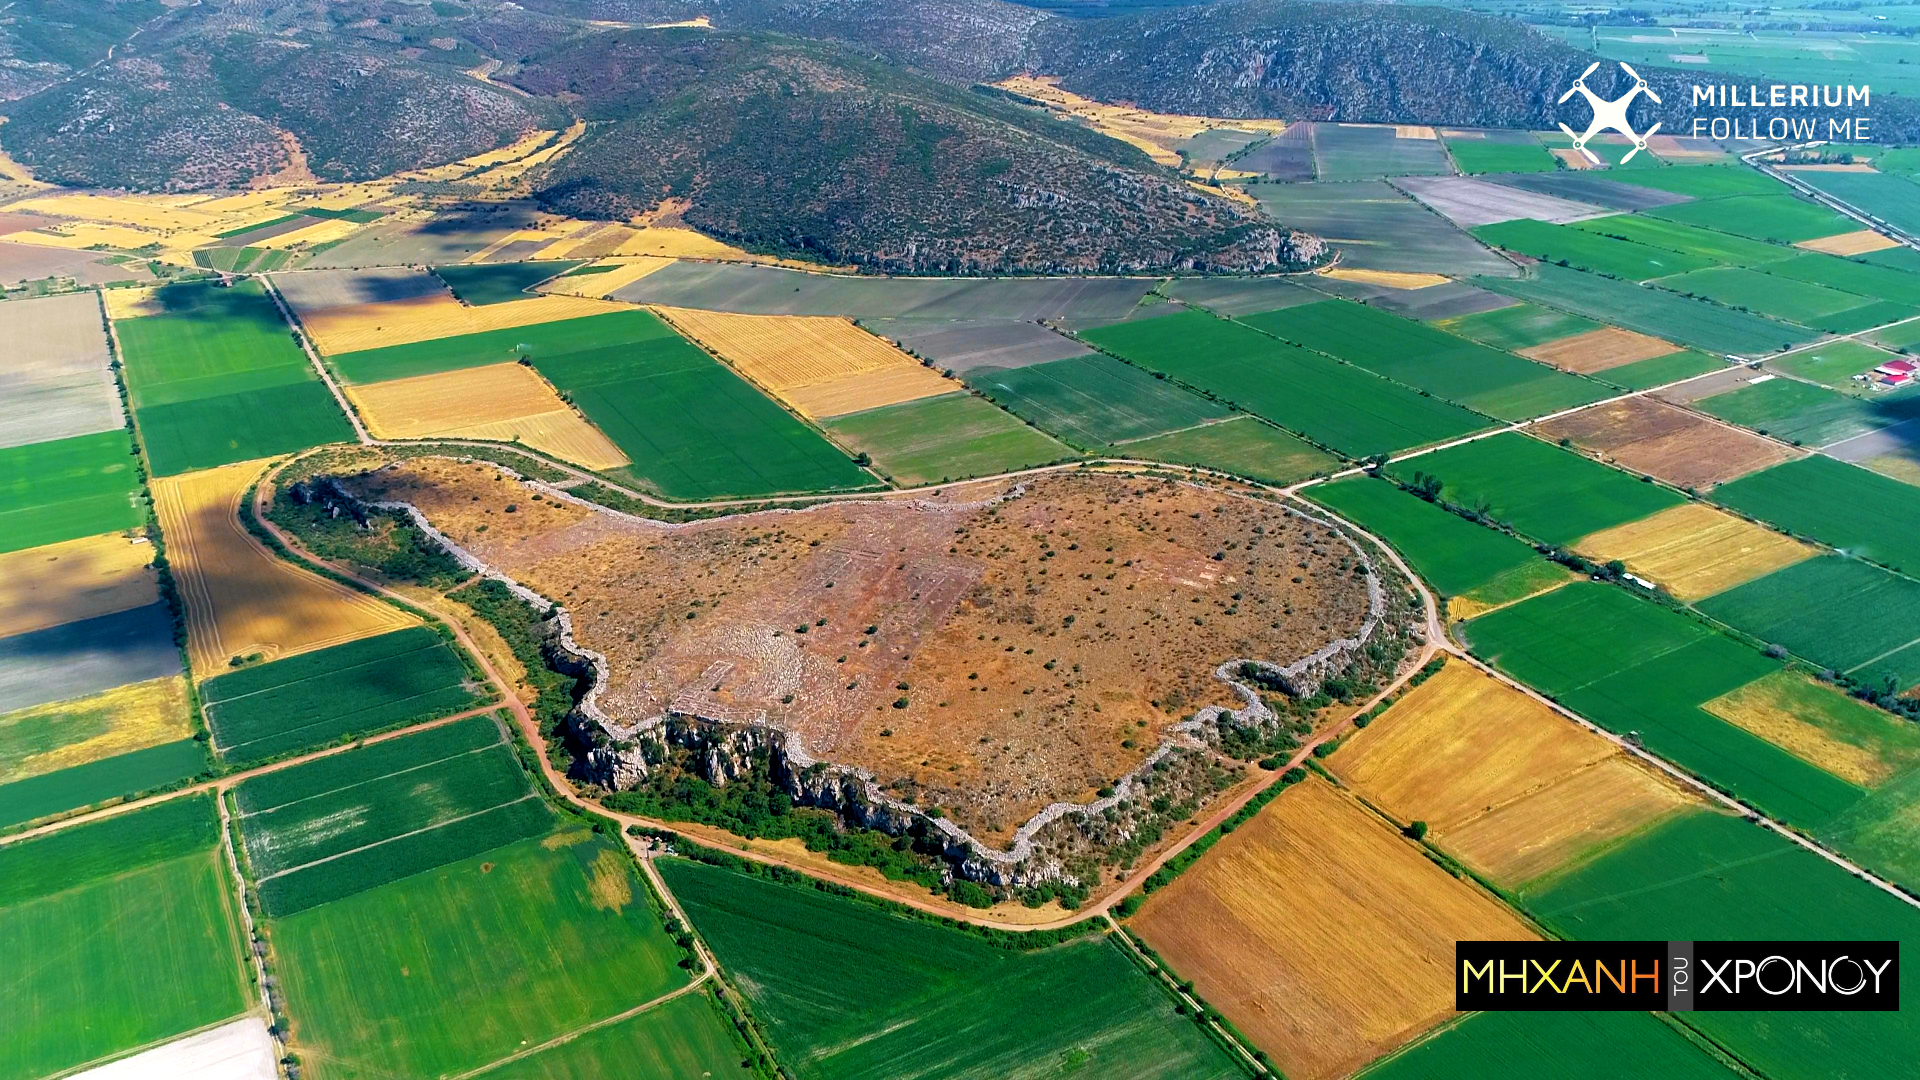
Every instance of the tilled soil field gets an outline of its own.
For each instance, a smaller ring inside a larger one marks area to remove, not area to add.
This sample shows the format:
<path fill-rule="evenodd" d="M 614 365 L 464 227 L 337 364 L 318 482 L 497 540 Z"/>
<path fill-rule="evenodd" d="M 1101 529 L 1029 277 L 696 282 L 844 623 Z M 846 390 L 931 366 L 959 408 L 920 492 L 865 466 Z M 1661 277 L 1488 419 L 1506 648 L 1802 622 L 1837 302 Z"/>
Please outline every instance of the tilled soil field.
<path fill-rule="evenodd" d="M 607 655 L 613 678 L 599 705 L 628 724 L 671 711 L 740 722 L 763 722 L 800 734 L 813 757 L 870 768 L 884 787 L 944 811 L 979 838 L 1001 840 L 1050 801 L 1085 800 L 1139 764 L 1161 742 L 1164 728 L 1206 704 L 1240 704 L 1213 669 L 1238 657 L 1290 663 L 1359 628 L 1367 610 L 1365 579 L 1343 539 L 1276 506 L 1161 478 L 1083 473 L 949 487 L 931 498 L 859 501 L 667 526 L 556 503 L 483 466 L 435 459 L 410 462 L 350 482 L 365 497 L 414 503 L 458 545 L 572 611 L 578 642 Z"/>

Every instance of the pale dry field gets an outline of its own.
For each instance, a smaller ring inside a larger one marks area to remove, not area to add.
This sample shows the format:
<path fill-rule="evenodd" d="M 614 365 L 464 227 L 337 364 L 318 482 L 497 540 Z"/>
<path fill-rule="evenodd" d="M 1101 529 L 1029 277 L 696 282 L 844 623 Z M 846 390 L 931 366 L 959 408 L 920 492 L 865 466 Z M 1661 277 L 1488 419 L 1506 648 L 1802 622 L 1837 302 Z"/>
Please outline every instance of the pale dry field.
<path fill-rule="evenodd" d="M 1503 884 L 1513 885 L 1551 870 L 1572 857 L 1646 826 L 1691 799 L 1634 764 L 1613 744 L 1466 663 L 1456 659 L 1348 741 L 1328 762 L 1331 770 L 1385 812 L 1402 821 L 1426 820 L 1436 843 Z"/>
<path fill-rule="evenodd" d="M 151 287 L 104 290 L 101 294 L 107 316 L 115 321 L 150 316 L 164 313 L 165 309 L 155 297 L 156 289 Z"/>
<path fill-rule="evenodd" d="M 1660 339 L 1615 327 L 1603 328 L 1549 342 L 1519 351 L 1520 355 L 1577 373 L 1588 374 L 1681 351 L 1680 347 Z"/>
<path fill-rule="evenodd" d="M 1373 270 L 1335 267 L 1321 272 L 1324 276 L 1336 279 L 1376 285 L 1405 290 L 1416 290 L 1449 283 L 1450 279 L 1442 275 L 1401 271 Z"/>
<path fill-rule="evenodd" d="M 1572 545 L 1578 553 L 1600 562 L 1620 560 L 1634 573 L 1659 583 L 1680 600 L 1692 602 L 1715 594 L 1819 554 L 1816 548 L 1702 503 L 1688 502 L 1645 518 L 1590 535 Z"/>
<path fill-rule="evenodd" d="M 39 705 L 0 716 L 0 748 L 18 742 L 45 745 L 46 736 L 63 726 L 75 726 L 71 740 L 46 751 L 17 755 L 0 755 L 0 785 L 191 737 L 192 732 L 185 676 L 176 675 L 125 685 L 85 697 Z"/>
<path fill-rule="evenodd" d="M 1846 257 L 1874 252 L 1900 246 L 1897 242 L 1874 230 L 1860 230 L 1821 238 L 1799 242 L 1795 246 L 1808 250 Z"/>
<path fill-rule="evenodd" d="M 388 439 L 459 437 L 518 442 L 594 470 L 616 468 L 630 462 L 607 437 L 568 406 L 530 366 L 510 362 L 370 384 L 343 387 L 374 437 Z"/>
<path fill-rule="evenodd" d="M 609 293 L 674 263 L 675 259 L 650 256 L 641 256 L 628 259 L 610 259 L 594 265 L 610 263 L 616 268 L 605 272 L 558 277 L 540 286 L 538 291 L 548 294 L 596 298 L 605 298 Z"/>
<path fill-rule="evenodd" d="M 11 346 L 0 354 L 0 447 L 19 446 L 123 427 L 124 415 L 113 374 L 99 303 L 91 292 L 9 301 L 0 306 L 0 337 Z"/>
<path fill-rule="evenodd" d="M 136 543 L 117 533 L 0 554 L 0 638 L 158 602 L 157 574 L 149 568 L 155 547 L 149 542 Z"/>
<path fill-rule="evenodd" d="M 1580 151 L 1569 148 L 1549 148 L 1549 153 L 1559 160 L 1567 167 L 1574 170 L 1588 170 L 1605 168 L 1605 165 L 1592 162 Z"/>
<path fill-rule="evenodd" d="M 1829 692 L 1798 673 L 1783 671 L 1752 682 L 1702 705 L 1706 711 L 1741 728 L 1838 777 L 1870 789 L 1888 781 L 1904 763 L 1879 752 L 1877 747 L 1843 739 L 1811 718 L 1802 716 L 1802 706 L 1810 693 Z M 1901 723 L 1888 718 L 1890 724 Z"/>
<path fill-rule="evenodd" d="M 653 309 L 681 331 L 715 353 L 749 379 L 811 418 L 828 417 L 964 390 L 962 384 L 946 378 L 884 340 L 863 330 L 845 318 L 735 314 L 662 307 Z"/>
<path fill-rule="evenodd" d="M 1272 1057 L 1275 1065 L 1293 1080 L 1321 1080 L 1346 1074 L 1454 1015 L 1451 972 L 1456 940 L 1530 940 L 1538 935 L 1497 900 L 1470 883 L 1454 878 L 1348 796 L 1316 778 L 1288 790 L 1248 823 L 1222 839 L 1204 858 L 1149 900 L 1129 925 L 1201 994 Z"/>
<path fill-rule="evenodd" d="M 1287 127 L 1283 121 L 1268 119 L 1237 119 L 1156 113 L 1128 106 L 1111 105 L 1082 97 L 1060 87 L 1058 78 L 1021 75 L 995 83 L 997 87 L 1082 119 L 1095 130 L 1141 149 L 1160 164 L 1177 167 L 1183 162 L 1175 147 L 1206 130 L 1217 128 L 1277 134 Z"/>
<path fill-rule="evenodd" d="M 182 204 L 193 202 L 192 197 L 144 196 L 116 196 L 82 193 L 64 193 L 33 198 L 10 206 L 10 210 L 158 231 L 196 231 L 217 228 L 223 217 Z"/>
<path fill-rule="evenodd" d="M 74 1075 L 70 1080 L 273 1080 L 280 1075 L 275 1047 L 265 1021 L 257 1016 L 248 1016 Z"/>
<path fill-rule="evenodd" d="M 197 678 L 224 672 L 232 656 L 262 653 L 268 660 L 415 625 L 415 619 L 380 601 L 279 559 L 248 535 L 236 516 L 244 492 L 266 471 L 267 461 L 253 461 L 151 481 L 155 506 L 168 546 L 170 563 L 187 610 L 190 661 Z"/>
<path fill-rule="evenodd" d="M 261 248 L 291 248 L 301 245 L 311 245 L 343 240 L 364 228 L 363 224 L 345 219 L 315 219 L 314 223 L 293 231 L 250 241 L 249 246 Z"/>
<path fill-rule="evenodd" d="M 477 307 L 464 306 L 447 293 L 386 302 L 336 307 L 302 315 L 303 324 L 319 349 L 326 354 L 337 354 L 632 309 L 626 305 L 568 296 L 544 296 Z"/>

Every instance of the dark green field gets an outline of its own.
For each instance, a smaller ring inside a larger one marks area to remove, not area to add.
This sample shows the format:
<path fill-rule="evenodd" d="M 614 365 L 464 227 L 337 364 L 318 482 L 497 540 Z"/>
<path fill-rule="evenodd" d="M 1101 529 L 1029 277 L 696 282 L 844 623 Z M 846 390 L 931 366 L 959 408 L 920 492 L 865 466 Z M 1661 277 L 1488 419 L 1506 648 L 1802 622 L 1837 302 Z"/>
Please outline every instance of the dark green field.
<path fill-rule="evenodd" d="M 1122 441 L 1143 438 L 1226 418 L 1232 414 L 1226 408 L 1104 355 L 1096 354 L 1013 368 L 980 368 L 966 374 L 965 382 L 1011 412 L 1072 445 L 1091 449 Z"/>
<path fill-rule="evenodd" d="M 1515 351 L 1599 329 L 1602 324 L 1575 315 L 1526 303 L 1519 303 L 1508 307 L 1439 321 L 1436 325 L 1452 333 L 1500 349 Z"/>
<path fill-rule="evenodd" d="M 785 1066 L 804 1078 L 979 1078 L 985 1080 L 1083 1070 L 1085 1075 L 1162 1079 L 1242 1077 L 1236 1063 L 1189 1019 L 1173 1014 L 1173 1001 L 1110 940 L 1085 940 L 1032 953 L 996 948 L 978 937 L 883 912 L 865 904 L 684 860 L 662 860 L 659 869 L 727 974 L 742 988 Z"/>
<path fill-rule="evenodd" d="M 1803 253 L 1793 258 L 1764 267 L 1768 274 L 1821 285 L 1910 307 L 1920 306 L 1920 275 L 1820 253 Z"/>
<path fill-rule="evenodd" d="M 1525 141 L 1496 141 L 1492 136 L 1510 134 L 1505 132 L 1491 132 L 1488 137 L 1474 138 L 1449 137 L 1445 140 L 1447 149 L 1460 171 L 1468 175 L 1492 173 L 1551 172 L 1558 167 L 1556 161 L 1538 142 L 1526 135 Z"/>
<path fill-rule="evenodd" d="M 1858 223 L 1822 206 L 1785 193 L 1739 195 L 1678 204 L 1644 211 L 1650 217 L 1699 226 L 1749 238 L 1789 244 L 1858 230 Z"/>
<path fill-rule="evenodd" d="M 618 344 L 588 344 L 594 338 L 584 327 L 560 333 L 533 347 L 533 364 L 634 462 L 616 473 L 670 498 L 701 499 L 860 488 L 875 480 L 820 435 L 646 311 L 574 320 L 577 324 L 617 318 Z"/>
<path fill-rule="evenodd" d="M 1638 519 L 1685 501 L 1677 494 L 1548 443 L 1512 431 L 1389 465 L 1393 476 L 1410 484 L 1418 472 L 1441 478 L 1443 500 L 1470 509 L 1480 509 L 1524 535 L 1546 544 L 1564 545 L 1602 529 Z"/>
<path fill-rule="evenodd" d="M 110 431 L 14 447 L 0 448 L 0 553 L 29 548 L 144 525 L 147 516 L 131 442 L 126 431 Z"/>
<path fill-rule="evenodd" d="M 1686 295 L 1701 296 L 1721 304 L 1836 333 L 1853 333 L 1912 315 L 1912 309 L 1807 282 L 1740 267 L 1716 267 L 1660 280 L 1659 286 Z"/>
<path fill-rule="evenodd" d="M 0 956 L 5 956 L 0 990 L 0 1078 L 24 1080 L 45 1076 L 237 1016 L 251 1005 L 231 884 L 225 872 L 213 799 L 205 795 L 180 798 L 151 808 L 0 848 Z"/>
<path fill-rule="evenodd" d="M 432 273 L 446 283 L 457 299 L 471 306 L 482 306 L 528 298 L 531 287 L 550 278 L 563 274 L 581 264 L 576 260 L 440 266 L 431 267 Z"/>
<path fill-rule="evenodd" d="M 1769 361 L 1768 367 L 1772 370 L 1815 382 L 1833 389 L 1858 393 L 1861 387 L 1852 378 L 1889 361 L 1889 354 L 1854 339 L 1840 338 Z"/>
<path fill-rule="evenodd" d="M 1720 418 L 1794 443 L 1819 447 L 1889 425 L 1920 410 L 1920 402 L 1910 399 L 1881 404 L 1795 380 L 1777 378 L 1698 400 L 1692 407 Z"/>
<path fill-rule="evenodd" d="M 746 1055 L 721 1008 L 706 994 L 693 991 L 637 1015 L 594 1030 L 569 1041 L 485 1072 L 485 1080 L 587 1080 L 616 1077 L 701 1078 L 743 1075 L 739 1064 Z"/>
<path fill-rule="evenodd" d="M 200 688 L 207 719 L 222 758 L 231 763 L 253 763 L 333 742 L 349 735 L 363 735 L 456 712 L 482 702 L 459 655 L 434 630 L 416 627 L 323 649 L 209 679 Z"/>
<path fill-rule="evenodd" d="M 538 361 L 570 354 L 679 337 L 649 312 L 638 310 L 571 319 L 340 354 L 327 358 L 336 375 L 351 383 L 370 383 L 509 361 L 527 355 Z"/>
<path fill-rule="evenodd" d="M 114 322 L 121 345 L 130 400 L 153 473 L 162 476 L 280 454 L 353 437 L 350 425 L 292 337 L 291 331 L 257 281 L 243 280 L 229 287 L 201 283 L 166 286 L 154 294 L 164 313 Z"/>
<path fill-rule="evenodd" d="M 271 922 L 278 972 L 295 1025 L 294 1046 L 304 1059 L 303 1074 L 319 1080 L 446 1076 L 473 1069 L 646 1002 L 687 982 L 677 946 L 667 937 L 627 851 L 583 829 L 515 843 Z"/>
<path fill-rule="evenodd" d="M 1547 264 L 1532 267 L 1527 278 L 1476 277 L 1473 285 L 1713 353 L 1763 354 L 1811 340 L 1816 332 L 1700 300 L 1690 299 L 1659 289 Z"/>
<path fill-rule="evenodd" d="M 1789 841 L 1735 817 L 1702 812 L 1670 819 L 1652 831 L 1545 885 L 1524 899 L 1527 907 L 1553 929 L 1574 938 L 1638 940 L 1900 940 L 1903 954 L 1920 948 L 1920 912 Z M 1690 1013 L 1686 1022 L 1717 1040 L 1765 1076 L 1786 1080 L 1888 1077 L 1903 1074 L 1920 1054 L 1920 1029 L 1902 1012 Z M 1920 975 L 1908 964 L 1900 977 L 1902 1004 L 1920 992 Z"/>
<path fill-rule="evenodd" d="M 1503 533 L 1481 526 L 1405 492 L 1385 480 L 1360 477 L 1341 480 L 1304 489 L 1307 496 L 1390 542 L 1422 577 L 1444 596 L 1469 596 L 1491 605 L 1526 595 L 1565 575 L 1527 545 Z"/>
<path fill-rule="evenodd" d="M 1715 489 L 1714 501 L 1853 554 L 1908 573 L 1920 573 L 1920 489 L 1818 454 L 1764 470 Z"/>
<path fill-rule="evenodd" d="M 1779 669 L 1781 664 L 1687 616 L 1630 595 L 1623 588 L 1597 583 L 1577 583 L 1469 621 L 1462 632 L 1476 652 L 1503 670 L 1617 735 L 1637 732 L 1645 747 L 1785 820 L 1810 828 L 1818 827 L 1859 800 L 1865 792 L 1698 708 L 1701 704 Z"/>
<path fill-rule="evenodd" d="M 1501 419 L 1519 420 L 1595 401 L 1612 393 L 1604 386 L 1361 304 L 1333 300 L 1242 318 L 1244 322 L 1264 332 L 1338 358 L 1385 377 Z"/>
<path fill-rule="evenodd" d="M 875 467 L 902 485 L 910 486 L 1001 473 L 1075 457 L 1077 452 L 971 393 L 954 393 L 843 415 L 823 421 L 823 426 L 843 443 L 872 457 Z"/>
<path fill-rule="evenodd" d="M 1780 184 L 1752 169 L 1741 166 L 1707 165 L 1692 165 L 1620 174 L 1616 177 L 1621 182 L 1701 199 L 1710 199 L 1724 196 L 1750 194 L 1774 194 L 1781 191 Z"/>
<path fill-rule="evenodd" d="M 1612 368 L 1594 374 L 1593 378 L 1630 390 L 1640 390 L 1659 386 L 1726 367 L 1725 360 L 1696 351 L 1688 350 Z"/>
<path fill-rule="evenodd" d="M 1257 481 L 1283 485 L 1335 469 L 1341 460 L 1295 436 L 1251 416 L 1242 415 L 1231 420 L 1116 446 L 1114 453 L 1132 458 L 1213 468 Z"/>
<path fill-rule="evenodd" d="M 1477 227 L 1471 233 L 1490 245 L 1544 260 L 1631 281 L 1642 281 L 1716 265 L 1712 259 L 1612 237 L 1572 227 L 1524 219 Z"/>
<path fill-rule="evenodd" d="M 1151 371 L 1157 371 L 1241 407 L 1347 455 L 1356 457 L 1443 441 L 1488 426 L 1486 419 L 1459 407 L 1427 397 L 1360 370 L 1286 344 L 1256 330 L 1203 313 L 1191 312 L 1083 332 L 1082 338 Z"/>
<path fill-rule="evenodd" d="M 1812 186 L 1910 233 L 1920 229 L 1920 187 L 1912 183 L 1912 175 L 1890 175 L 1886 173 L 1806 172 L 1799 177 Z"/>
<path fill-rule="evenodd" d="M 1803 561 L 1699 602 L 1696 606 L 1712 617 L 1769 643 L 1776 643 L 1809 660 L 1852 677 L 1871 688 L 1882 689 L 1889 678 L 1900 691 L 1920 682 L 1920 647 L 1908 647 L 1920 641 L 1920 583 L 1841 554 Z"/>
<path fill-rule="evenodd" d="M 0 828 L 133 794 L 157 789 L 205 772 L 210 764 L 205 743 L 187 738 L 0 785 Z"/>
<path fill-rule="evenodd" d="M 1635 214 L 1618 214 L 1574 223 L 1571 228 L 1603 236 L 1608 236 L 1698 257 L 1717 263 L 1736 266 L 1757 266 L 1791 259 L 1805 253 L 1791 246 L 1754 240 L 1696 226 Z"/>
<path fill-rule="evenodd" d="M 1616 1012 L 1541 1012 L 1491 1012 L 1472 1015 L 1449 1029 L 1359 1074 L 1367 1080 L 1461 1080 L 1472 1077 L 1553 1080 L 1729 1080 L 1738 1075 L 1670 1024 L 1648 1013 Z"/>

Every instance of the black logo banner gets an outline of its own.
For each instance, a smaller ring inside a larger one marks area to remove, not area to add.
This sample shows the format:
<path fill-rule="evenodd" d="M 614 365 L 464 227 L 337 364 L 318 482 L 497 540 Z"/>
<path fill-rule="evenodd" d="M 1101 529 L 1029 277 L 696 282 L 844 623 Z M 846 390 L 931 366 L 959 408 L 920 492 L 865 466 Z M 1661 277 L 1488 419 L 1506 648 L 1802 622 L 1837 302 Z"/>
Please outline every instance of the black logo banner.
<path fill-rule="evenodd" d="M 1456 943 L 1455 980 L 1456 1010 L 1467 1011 L 1897 1011 L 1899 1007 L 1898 941 L 1707 942 L 1703 941 L 1464 941 Z"/>

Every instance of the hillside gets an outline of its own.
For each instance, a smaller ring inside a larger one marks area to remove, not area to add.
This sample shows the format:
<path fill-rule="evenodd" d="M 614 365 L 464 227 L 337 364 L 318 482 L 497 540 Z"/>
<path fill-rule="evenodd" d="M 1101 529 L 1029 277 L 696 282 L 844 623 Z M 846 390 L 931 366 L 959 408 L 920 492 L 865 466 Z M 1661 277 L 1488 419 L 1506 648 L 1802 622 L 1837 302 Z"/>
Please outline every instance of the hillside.
<path fill-rule="evenodd" d="M 680 218 L 703 231 L 740 245 L 896 272 L 1067 272 L 1157 270 L 1257 270 L 1309 261 L 1320 253 L 1317 240 L 1291 237 L 1233 201 L 1196 191 L 1125 145 L 1002 100 L 857 58 L 829 46 L 755 36 L 693 31 L 639 31 L 598 36 L 562 47 L 522 65 L 512 81 L 532 94 L 572 96 L 596 128 L 548 172 L 537 195 L 551 208 L 578 216 L 619 218 L 653 209 L 667 199 L 685 200 Z"/>

